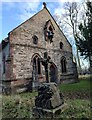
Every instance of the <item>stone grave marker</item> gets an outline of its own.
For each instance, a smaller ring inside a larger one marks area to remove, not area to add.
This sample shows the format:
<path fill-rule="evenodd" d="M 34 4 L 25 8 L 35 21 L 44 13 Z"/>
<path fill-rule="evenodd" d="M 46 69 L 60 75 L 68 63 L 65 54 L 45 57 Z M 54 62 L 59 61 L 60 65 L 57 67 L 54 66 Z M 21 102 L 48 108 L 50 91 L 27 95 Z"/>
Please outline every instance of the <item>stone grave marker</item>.
<path fill-rule="evenodd" d="M 50 117 L 51 118 L 58 117 L 61 113 L 66 107 L 65 108 L 66 104 L 64 102 L 63 95 L 59 93 L 59 88 L 58 90 L 57 85 L 58 84 L 54 83 L 50 82 L 52 83 L 44 83 L 39 86 L 38 91 L 38 96 L 36 96 L 35 101 L 35 107 L 33 107 L 33 117 L 38 118 L 46 118 Z"/>

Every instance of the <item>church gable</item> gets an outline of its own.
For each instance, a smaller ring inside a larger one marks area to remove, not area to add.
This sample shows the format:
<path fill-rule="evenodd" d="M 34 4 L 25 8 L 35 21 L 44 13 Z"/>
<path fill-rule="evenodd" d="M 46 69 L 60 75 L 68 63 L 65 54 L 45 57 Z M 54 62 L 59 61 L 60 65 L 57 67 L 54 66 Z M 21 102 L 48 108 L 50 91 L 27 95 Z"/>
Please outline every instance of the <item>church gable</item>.
<path fill-rule="evenodd" d="M 72 48 L 71 46 L 62 32 L 50 13 L 46 7 L 46 3 L 44 7 L 42 10 L 32 17 L 10 32 L 9 35 L 9 58 L 10 58 L 6 64 L 6 68 L 7 72 L 5 74 L 7 79 L 8 70 L 10 73 L 8 77 L 10 80 L 11 88 L 15 87 L 20 85 L 22 88 L 22 84 L 25 88 L 28 87 L 27 89 L 33 88 L 38 86 L 40 82 L 48 82 L 46 81 L 60 83 L 66 80 L 68 81 L 71 80 L 70 82 L 75 81 L 76 75 L 76 67 L 72 60 Z M 46 69 L 48 69 L 48 80 L 46 74 Z"/>
<path fill-rule="evenodd" d="M 10 34 L 12 37 L 11 43 L 16 44 L 24 44 L 40 47 L 45 48 L 48 43 L 45 41 L 50 41 L 50 45 L 49 43 L 50 48 L 55 48 L 60 49 L 60 42 L 64 43 L 63 44 L 63 48 L 65 51 L 67 46 L 68 51 L 72 52 L 71 51 L 71 47 L 69 43 L 66 39 L 62 32 L 53 18 L 49 12 L 47 8 L 43 8 L 43 9 L 31 18 L 22 24 L 18 27 L 14 29 L 14 30 L 10 32 Z M 36 40 L 37 44 L 35 44 L 34 40 L 35 42 Z M 35 37 L 36 35 L 35 40 L 34 39 L 34 35 Z"/>

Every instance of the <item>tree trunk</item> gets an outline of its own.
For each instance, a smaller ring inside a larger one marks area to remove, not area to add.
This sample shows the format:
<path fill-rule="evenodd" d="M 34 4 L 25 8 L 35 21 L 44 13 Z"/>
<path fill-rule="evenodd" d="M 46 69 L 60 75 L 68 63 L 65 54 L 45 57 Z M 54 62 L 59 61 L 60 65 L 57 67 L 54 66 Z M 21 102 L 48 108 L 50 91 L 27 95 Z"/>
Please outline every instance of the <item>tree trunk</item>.
<path fill-rule="evenodd" d="M 89 58 L 90 66 L 90 74 L 92 74 L 92 56 L 90 54 Z"/>
<path fill-rule="evenodd" d="M 80 60 L 78 52 L 78 49 L 76 45 L 76 49 L 77 57 L 76 55 L 77 59 L 78 67 L 77 69 L 79 74 L 81 73 L 81 67 Z"/>

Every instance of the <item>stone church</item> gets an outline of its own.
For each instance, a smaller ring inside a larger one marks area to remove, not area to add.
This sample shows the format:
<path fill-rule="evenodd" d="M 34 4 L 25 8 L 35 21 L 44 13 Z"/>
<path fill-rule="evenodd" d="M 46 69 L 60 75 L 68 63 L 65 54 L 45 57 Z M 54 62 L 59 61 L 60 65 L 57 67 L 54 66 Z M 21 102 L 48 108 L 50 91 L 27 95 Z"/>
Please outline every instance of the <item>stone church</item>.
<path fill-rule="evenodd" d="M 46 6 L 46 3 L 43 3 L 44 6 L 43 9 L 20 25 L 8 33 L 8 37 L 3 40 L 1 44 L 0 57 L 0 68 L 0 78 L 4 86 L 7 86 L 16 91 L 21 90 L 31 89 L 43 82 L 46 82 L 46 73 L 43 60 L 48 59 L 48 72 L 49 82 L 63 83 L 67 83 L 76 82 L 77 80 L 77 70 L 76 65 L 73 61 L 72 47 L 65 36 L 52 16 Z"/>

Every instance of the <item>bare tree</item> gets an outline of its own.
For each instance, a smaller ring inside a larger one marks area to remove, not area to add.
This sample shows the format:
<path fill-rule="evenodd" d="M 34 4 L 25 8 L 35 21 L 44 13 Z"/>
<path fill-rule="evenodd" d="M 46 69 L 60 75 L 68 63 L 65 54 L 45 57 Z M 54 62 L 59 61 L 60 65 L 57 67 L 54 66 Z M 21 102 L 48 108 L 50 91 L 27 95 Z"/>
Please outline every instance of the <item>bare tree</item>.
<path fill-rule="evenodd" d="M 72 45 L 74 45 L 74 42 L 76 46 L 77 39 L 76 35 L 77 35 L 79 31 L 78 30 L 79 20 L 80 22 L 79 17 L 79 13 L 80 15 L 79 10 L 80 10 L 79 7 L 78 3 L 74 2 L 70 3 L 71 2 L 65 2 L 64 5 L 64 9 L 63 7 L 64 12 L 61 16 L 61 20 L 59 17 L 59 21 L 58 19 L 58 15 L 56 18 L 56 21 L 57 19 L 59 24 L 61 27 L 61 29 L 62 27 L 65 32 L 68 31 L 65 29 L 69 28 L 67 35 L 68 33 L 68 35 L 72 35 L 72 36 L 74 39 L 74 41 Z M 79 53 L 78 52 L 77 45 L 76 48 L 76 57 L 77 65 L 79 69 L 78 68 L 79 73 L 81 71 L 81 67 Z M 70 34 L 69 33 L 70 31 Z"/>
<path fill-rule="evenodd" d="M 66 3 L 66 9 L 68 10 L 69 14 L 70 24 L 68 25 L 70 25 L 72 29 L 73 35 L 75 42 L 76 45 L 77 39 L 76 35 L 78 31 L 77 32 L 78 28 L 77 29 L 78 25 L 78 12 L 77 3 L 75 2 L 71 3 Z M 76 52 L 78 64 L 79 70 L 79 73 L 81 69 L 80 60 L 77 47 L 76 48 Z"/>

